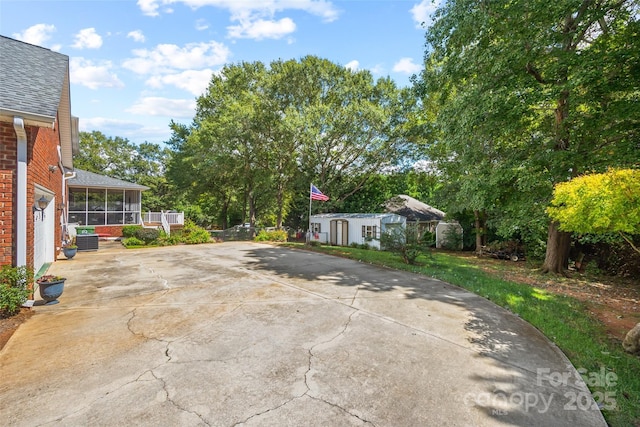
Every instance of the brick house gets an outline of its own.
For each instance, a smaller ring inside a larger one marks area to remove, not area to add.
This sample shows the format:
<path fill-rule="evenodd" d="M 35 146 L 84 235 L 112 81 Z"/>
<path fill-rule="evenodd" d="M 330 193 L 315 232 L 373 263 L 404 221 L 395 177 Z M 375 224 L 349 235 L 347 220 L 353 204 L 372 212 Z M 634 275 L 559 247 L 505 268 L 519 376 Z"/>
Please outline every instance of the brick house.
<path fill-rule="evenodd" d="M 63 226 L 66 222 L 66 181 L 73 176 L 72 155 L 78 152 L 78 119 L 71 116 L 69 70 L 69 56 L 0 35 L 0 265 L 29 266 L 36 272 L 55 260 L 62 243 Z"/>

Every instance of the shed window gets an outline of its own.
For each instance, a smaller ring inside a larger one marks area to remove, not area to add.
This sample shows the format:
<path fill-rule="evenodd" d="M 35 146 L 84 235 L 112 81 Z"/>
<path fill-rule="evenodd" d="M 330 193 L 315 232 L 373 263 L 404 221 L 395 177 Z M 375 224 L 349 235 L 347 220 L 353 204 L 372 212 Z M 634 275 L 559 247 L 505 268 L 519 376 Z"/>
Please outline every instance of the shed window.
<path fill-rule="evenodd" d="M 311 227 L 310 229 L 312 233 L 320 233 L 321 231 L 321 223 L 311 223 Z"/>
<path fill-rule="evenodd" d="M 367 225 L 363 225 L 362 228 L 362 237 L 366 239 L 377 239 L 377 226 Z"/>

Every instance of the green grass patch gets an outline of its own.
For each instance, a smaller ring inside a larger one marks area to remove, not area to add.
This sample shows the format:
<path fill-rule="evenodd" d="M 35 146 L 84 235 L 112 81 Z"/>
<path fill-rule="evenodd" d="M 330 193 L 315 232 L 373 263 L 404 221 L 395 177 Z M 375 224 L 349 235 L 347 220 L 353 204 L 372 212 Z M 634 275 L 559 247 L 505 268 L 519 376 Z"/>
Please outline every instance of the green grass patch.
<path fill-rule="evenodd" d="M 464 258 L 449 254 L 436 252 L 418 259 L 419 265 L 405 265 L 399 256 L 386 252 L 343 247 L 320 246 L 308 249 L 334 255 L 345 257 L 363 262 L 426 275 L 466 289 L 491 301 L 513 312 L 538 329 L 564 352 L 576 368 L 580 370 L 596 401 L 605 405 L 603 413 L 609 425 L 616 427 L 640 426 L 640 358 L 625 353 L 619 344 L 608 337 L 602 324 L 590 315 L 585 305 L 574 298 L 553 294 L 530 285 L 504 280 L 484 271 Z M 604 373 L 609 375 L 610 381 L 589 380 L 591 374 Z M 615 408 L 607 409 L 611 400 L 615 400 Z M 289 247 L 303 247 L 303 245 L 290 243 Z"/>

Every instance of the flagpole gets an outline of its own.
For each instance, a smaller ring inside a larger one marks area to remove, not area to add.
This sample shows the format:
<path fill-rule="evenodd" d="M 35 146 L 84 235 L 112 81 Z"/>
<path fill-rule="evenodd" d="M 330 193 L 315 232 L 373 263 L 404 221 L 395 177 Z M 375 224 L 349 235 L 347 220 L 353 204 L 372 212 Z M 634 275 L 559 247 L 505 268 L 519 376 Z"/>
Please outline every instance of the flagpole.
<path fill-rule="evenodd" d="M 312 183 L 310 183 L 309 196 L 309 215 L 308 219 L 309 223 L 307 234 L 306 243 L 310 243 L 311 233 L 311 219 L 312 199 L 312 195 L 311 197 L 312 191 Z"/>

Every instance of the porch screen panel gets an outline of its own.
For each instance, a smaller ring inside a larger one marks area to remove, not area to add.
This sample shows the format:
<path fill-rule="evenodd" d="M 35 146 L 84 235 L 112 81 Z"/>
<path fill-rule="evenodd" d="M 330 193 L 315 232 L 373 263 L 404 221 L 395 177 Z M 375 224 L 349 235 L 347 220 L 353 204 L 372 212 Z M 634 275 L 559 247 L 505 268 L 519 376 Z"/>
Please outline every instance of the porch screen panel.
<path fill-rule="evenodd" d="M 107 224 L 110 225 L 124 224 L 125 217 L 124 212 L 124 194 L 123 190 L 107 190 Z"/>
<path fill-rule="evenodd" d="M 87 212 L 86 197 L 87 188 L 69 188 L 68 209 L 68 221 L 71 223 L 77 223 L 81 225 L 86 225 L 86 216 Z"/>
<path fill-rule="evenodd" d="M 126 190 L 124 193 L 124 224 L 140 224 L 140 214 L 141 210 L 140 193 L 138 190 Z"/>
<path fill-rule="evenodd" d="M 105 208 L 106 206 L 106 190 L 102 189 L 88 189 L 87 196 L 87 201 L 88 213 L 87 215 L 88 225 L 102 225 L 106 224 Z"/>

